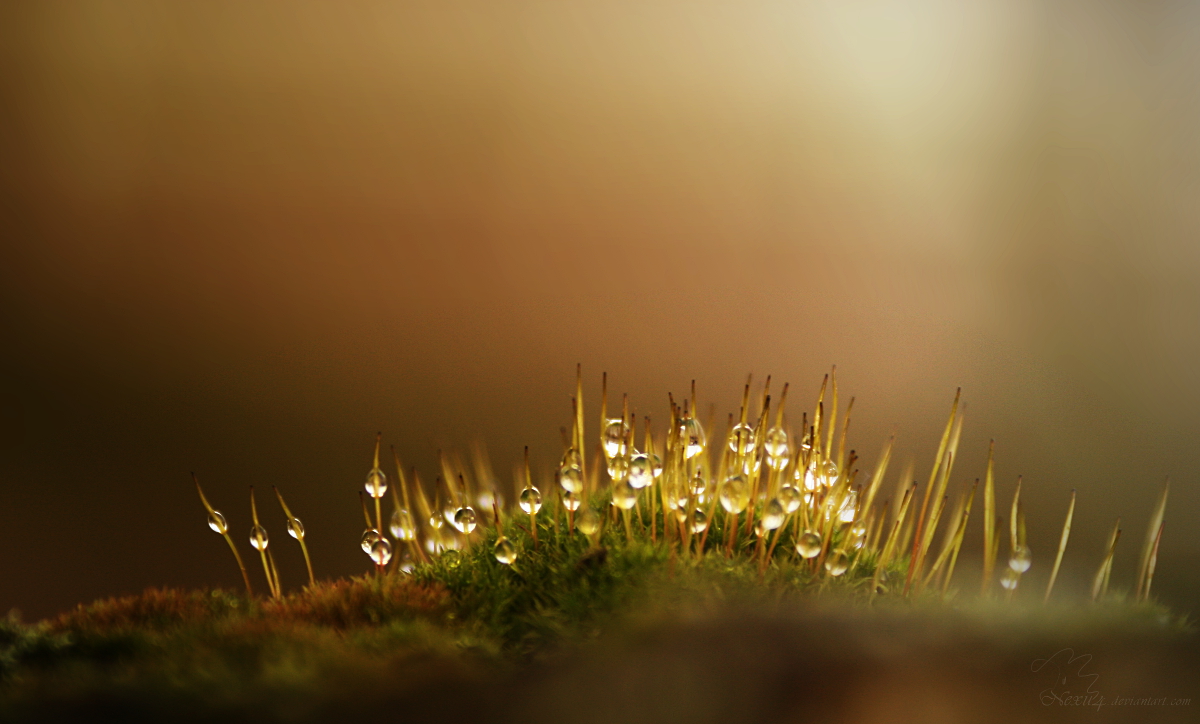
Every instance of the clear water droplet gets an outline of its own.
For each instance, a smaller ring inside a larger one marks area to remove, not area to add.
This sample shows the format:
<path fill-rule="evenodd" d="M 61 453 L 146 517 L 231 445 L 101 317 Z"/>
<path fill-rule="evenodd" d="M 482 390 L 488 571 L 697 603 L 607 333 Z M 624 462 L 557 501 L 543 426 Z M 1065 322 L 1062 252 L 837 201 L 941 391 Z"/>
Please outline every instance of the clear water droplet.
<path fill-rule="evenodd" d="M 663 470 L 663 466 L 661 458 L 656 454 L 650 454 L 652 475 L 656 479 L 662 476 Z"/>
<path fill-rule="evenodd" d="M 707 491 L 707 482 L 702 469 L 697 469 L 691 479 L 690 486 L 690 491 L 693 496 L 704 496 Z"/>
<path fill-rule="evenodd" d="M 1031 551 L 1027 546 L 1019 545 L 1012 551 L 1008 564 L 1011 569 L 1018 573 L 1023 573 L 1030 569 L 1032 562 Z"/>
<path fill-rule="evenodd" d="M 365 486 L 366 491 L 372 498 L 381 498 L 387 492 L 387 475 L 379 468 L 373 468 L 367 475 Z"/>
<path fill-rule="evenodd" d="M 739 475 L 734 475 L 726 480 L 719 488 L 719 502 L 726 511 L 732 514 L 740 514 L 748 506 L 750 494 L 749 488 L 744 478 Z"/>
<path fill-rule="evenodd" d="M 653 481 L 652 464 L 649 457 L 644 453 L 636 453 L 631 457 L 629 462 L 628 481 L 635 489 L 641 489 L 650 485 Z"/>
<path fill-rule="evenodd" d="M 807 531 L 797 539 L 796 548 L 797 552 L 803 559 L 810 559 L 816 557 L 820 552 L 822 544 L 821 537 L 812 531 Z"/>
<path fill-rule="evenodd" d="M 628 479 L 613 484 L 612 489 L 612 501 L 615 506 L 623 510 L 627 510 L 631 509 L 636 505 L 637 499 L 637 490 Z"/>
<path fill-rule="evenodd" d="M 531 486 L 522 491 L 519 498 L 519 506 L 526 514 L 533 515 L 537 514 L 540 510 L 542 506 L 542 497 L 539 490 L 535 487 Z"/>
<path fill-rule="evenodd" d="M 224 516 L 218 511 L 214 510 L 208 517 L 208 525 L 216 533 L 224 535 L 228 529 L 228 525 Z"/>
<path fill-rule="evenodd" d="M 399 541 L 408 541 L 415 540 L 416 536 L 416 526 L 412 516 L 408 510 L 402 508 L 394 510 L 390 520 L 389 527 L 393 537 Z"/>
<path fill-rule="evenodd" d="M 626 423 L 619 419 L 609 419 L 606 424 L 602 433 L 603 446 L 606 456 L 610 459 L 624 455 L 626 450 L 629 427 Z"/>
<path fill-rule="evenodd" d="M 441 558 L 449 568 L 457 568 L 460 562 L 461 557 L 457 550 L 451 548 L 447 548 L 441 553 Z"/>
<path fill-rule="evenodd" d="M 583 489 L 583 474 L 581 468 L 577 466 L 565 466 L 560 468 L 558 475 L 558 481 L 560 485 L 565 491 L 573 493 L 580 493 Z"/>
<path fill-rule="evenodd" d="M 691 528 L 691 533 L 700 533 L 707 529 L 709 522 L 707 515 L 703 510 L 697 509 L 692 513 Z"/>
<path fill-rule="evenodd" d="M 740 423 L 731 430 L 728 443 L 730 451 L 736 454 L 747 455 L 753 455 L 756 445 L 754 430 L 750 425 L 744 423 Z"/>
<path fill-rule="evenodd" d="M 566 468 L 571 467 L 582 468 L 583 464 L 583 460 L 581 455 L 573 446 L 565 451 L 560 463 L 560 468 Z"/>
<path fill-rule="evenodd" d="M 857 497 L 856 491 L 852 490 L 846 492 L 839 510 L 838 514 L 840 522 L 845 523 L 850 523 L 854 521 L 856 513 Z"/>
<path fill-rule="evenodd" d="M 673 510 L 686 510 L 689 502 L 689 496 L 685 488 L 677 484 L 673 484 L 668 486 L 665 492 L 665 497 L 668 507 Z"/>
<path fill-rule="evenodd" d="M 1005 589 L 1011 591 L 1017 588 L 1021 574 L 1012 568 L 1010 567 L 1005 569 L 1000 581 L 1001 586 Z"/>
<path fill-rule="evenodd" d="M 260 525 L 256 525 L 252 527 L 250 538 L 251 545 L 257 550 L 261 551 L 267 549 L 269 542 L 269 538 L 266 530 Z"/>
<path fill-rule="evenodd" d="M 386 565 L 391 559 L 393 554 L 390 542 L 385 537 L 381 537 L 373 543 L 371 550 L 369 554 L 372 560 L 378 565 Z"/>
<path fill-rule="evenodd" d="M 305 535 L 305 530 L 303 524 L 299 518 L 292 517 L 287 522 L 287 531 L 290 536 L 298 540 L 302 540 Z"/>
<path fill-rule="evenodd" d="M 787 432 L 781 428 L 775 427 L 767 431 L 764 442 L 764 448 L 770 459 L 771 467 L 777 470 L 783 469 L 787 464 L 790 451 Z"/>
<path fill-rule="evenodd" d="M 380 533 L 375 529 L 371 528 L 364 531 L 360 540 L 360 545 L 365 554 L 371 555 L 372 548 L 375 542 L 380 539 Z"/>
<path fill-rule="evenodd" d="M 444 520 L 443 516 L 437 513 L 433 513 L 430 517 L 428 521 L 430 527 L 434 530 L 440 530 L 444 524 Z"/>
<path fill-rule="evenodd" d="M 607 469 L 611 479 L 615 481 L 622 480 L 628 476 L 630 467 L 630 461 L 629 457 L 624 455 L 611 458 L 608 463 Z"/>
<path fill-rule="evenodd" d="M 865 544 L 867 531 L 864 523 L 860 522 L 852 526 L 847 533 L 847 541 L 850 546 L 856 549 L 860 549 Z"/>
<path fill-rule="evenodd" d="M 576 511 L 580 506 L 580 496 L 575 493 L 566 490 L 562 495 L 562 502 L 565 509 L 569 511 Z"/>
<path fill-rule="evenodd" d="M 593 535 L 599 530 L 601 522 L 599 514 L 590 507 L 584 508 L 581 513 L 575 517 L 575 528 L 585 535 L 589 536 Z"/>
<path fill-rule="evenodd" d="M 777 529 L 782 525 L 786 516 L 786 512 L 783 503 L 777 498 L 773 498 L 768 502 L 763 510 L 761 521 L 761 525 L 763 529 L 768 531 Z"/>
<path fill-rule="evenodd" d="M 827 556 L 824 566 L 827 572 L 831 575 L 836 577 L 843 574 L 847 571 L 849 563 L 848 557 L 844 551 L 839 549 L 832 552 Z"/>
<path fill-rule="evenodd" d="M 495 542 L 493 550 L 494 556 L 499 563 L 506 565 L 510 565 L 515 562 L 518 556 L 518 549 L 507 537 L 501 536 Z"/>
<path fill-rule="evenodd" d="M 683 441 L 685 458 L 690 459 L 703 452 L 706 442 L 705 434 L 703 429 L 698 420 L 691 418 L 684 418 L 680 424 L 680 439 Z"/>
<path fill-rule="evenodd" d="M 454 526 L 460 533 L 469 534 L 476 528 L 476 515 L 474 510 L 468 506 L 457 509 L 454 518 Z"/>
<path fill-rule="evenodd" d="M 803 499 L 802 493 L 795 487 L 789 484 L 785 484 L 780 487 L 779 499 L 783 506 L 786 513 L 789 514 L 796 512 L 799 508 Z"/>

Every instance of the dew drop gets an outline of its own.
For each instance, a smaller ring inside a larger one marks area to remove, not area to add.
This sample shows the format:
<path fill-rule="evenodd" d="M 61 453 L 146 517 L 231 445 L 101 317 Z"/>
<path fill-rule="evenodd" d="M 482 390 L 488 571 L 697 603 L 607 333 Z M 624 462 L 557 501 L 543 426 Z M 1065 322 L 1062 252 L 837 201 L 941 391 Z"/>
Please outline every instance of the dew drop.
<path fill-rule="evenodd" d="M 1008 563 L 1010 569 L 1019 574 L 1027 571 L 1031 567 L 1032 561 L 1030 549 L 1026 546 L 1022 545 L 1018 545 L 1012 552 L 1011 556 Z"/>
<path fill-rule="evenodd" d="M 755 442 L 754 429 L 749 425 L 744 423 L 740 423 L 731 430 L 728 443 L 730 451 L 736 454 L 753 455 L 755 448 Z"/>
<path fill-rule="evenodd" d="M 785 508 L 782 502 L 777 498 L 772 498 L 767 504 L 763 511 L 761 521 L 761 525 L 764 530 L 770 531 L 778 528 L 783 524 L 786 514 Z"/>
<path fill-rule="evenodd" d="M 637 499 L 637 489 L 632 484 L 630 480 L 626 480 L 615 483 L 612 488 L 612 501 L 615 506 L 623 510 L 627 510 L 631 509 L 636 505 Z"/>
<path fill-rule="evenodd" d="M 606 456 L 610 459 L 623 456 L 626 451 L 626 443 L 630 426 L 620 419 L 609 419 L 606 424 L 602 436 L 603 445 Z"/>
<path fill-rule="evenodd" d="M 416 526 L 412 516 L 407 510 L 402 508 L 393 511 L 390 521 L 389 528 L 394 538 L 401 541 L 408 541 L 415 540 L 416 536 Z"/>
<path fill-rule="evenodd" d="M 378 565 L 385 565 L 392 559 L 392 547 L 389 541 L 385 537 L 381 537 L 373 543 L 369 554 L 372 560 Z"/>
<path fill-rule="evenodd" d="M 580 506 L 580 497 L 575 493 L 566 490 L 562 495 L 562 502 L 565 509 L 569 511 L 576 511 Z"/>
<path fill-rule="evenodd" d="M 474 510 L 468 505 L 457 510 L 454 516 L 454 526 L 460 533 L 469 534 L 476 528 L 476 515 Z"/>
<path fill-rule="evenodd" d="M 1005 569 L 1000 581 L 1001 586 L 1005 589 L 1011 591 L 1017 588 L 1021 574 L 1012 568 L 1010 567 Z"/>
<path fill-rule="evenodd" d="M 795 487 L 789 484 L 785 484 L 780 487 L 779 499 L 783 506 L 786 513 L 790 514 L 799 509 L 803 497 L 800 491 Z"/>
<path fill-rule="evenodd" d="M 740 514 L 747 506 L 749 502 L 749 489 L 743 477 L 735 475 L 726 480 L 719 488 L 719 502 L 727 512 L 734 514 Z"/>
<path fill-rule="evenodd" d="M 443 516 L 437 513 L 433 513 L 430 517 L 428 521 L 430 527 L 436 531 L 442 528 L 444 524 Z"/>
<path fill-rule="evenodd" d="M 215 510 L 209 514 L 208 521 L 209 527 L 215 532 L 222 535 L 226 533 L 228 529 L 228 524 L 223 514 Z"/>
<path fill-rule="evenodd" d="M 560 467 L 558 474 L 558 481 L 561 487 L 566 491 L 572 493 L 578 493 L 582 491 L 583 487 L 583 475 L 580 467 L 572 465 Z"/>
<path fill-rule="evenodd" d="M 373 544 L 380 539 L 380 533 L 375 529 L 371 528 L 364 531 L 360 540 L 360 545 L 365 554 L 371 555 Z"/>
<path fill-rule="evenodd" d="M 585 535 L 589 536 L 593 535 L 599 530 L 601 522 L 599 514 L 589 506 L 583 510 L 575 519 L 575 528 Z"/>
<path fill-rule="evenodd" d="M 692 533 L 700 533 L 706 530 L 709 524 L 708 518 L 706 514 L 703 510 L 697 509 L 692 514 L 690 527 Z"/>
<path fill-rule="evenodd" d="M 261 551 L 267 549 L 269 542 L 269 538 L 266 530 L 260 525 L 254 525 L 251 531 L 250 538 L 251 545 L 257 550 Z"/>
<path fill-rule="evenodd" d="M 298 540 L 303 540 L 305 534 L 305 530 L 303 524 L 299 518 L 292 517 L 287 522 L 287 531 L 290 536 Z"/>
<path fill-rule="evenodd" d="M 822 542 L 820 536 L 811 531 L 807 531 L 797 539 L 796 548 L 797 552 L 802 558 L 809 559 L 814 558 L 820 553 Z"/>
<path fill-rule="evenodd" d="M 457 568 L 460 562 L 461 557 L 457 550 L 451 548 L 447 548 L 442 552 L 441 557 L 449 568 Z"/>
<path fill-rule="evenodd" d="M 691 479 L 690 487 L 690 491 L 693 496 L 704 496 L 707 491 L 707 482 L 702 469 L 697 469 Z"/>
<path fill-rule="evenodd" d="M 628 476 L 630 468 L 630 460 L 628 456 L 622 455 L 610 459 L 607 468 L 610 478 L 615 481 L 624 479 Z"/>
<path fill-rule="evenodd" d="M 824 566 L 827 572 L 836 577 L 845 573 L 848 569 L 849 561 L 845 552 L 839 549 L 834 551 L 826 558 Z"/>
<path fill-rule="evenodd" d="M 653 476 L 650 458 L 644 453 L 636 453 L 630 458 L 628 472 L 628 482 L 636 489 L 641 489 L 650 485 L 653 481 Z"/>
<path fill-rule="evenodd" d="M 515 562 L 518 556 L 517 548 L 507 537 L 501 536 L 495 541 L 493 552 L 497 561 L 505 565 L 510 565 Z"/>
<path fill-rule="evenodd" d="M 857 496 L 856 491 L 852 490 L 847 492 L 843 499 L 838 515 L 839 519 L 842 523 L 850 523 L 854 521 L 856 512 Z"/>
<path fill-rule="evenodd" d="M 764 448 L 767 454 L 771 459 L 771 466 L 775 469 L 781 469 L 787 465 L 789 452 L 788 435 L 782 428 L 774 427 L 767 431 L 764 442 Z"/>
<path fill-rule="evenodd" d="M 706 442 L 705 434 L 698 420 L 691 418 L 684 418 L 680 424 L 680 437 L 684 444 L 684 453 L 686 459 L 690 459 L 703 452 Z"/>
<path fill-rule="evenodd" d="M 379 468 L 374 468 L 368 473 L 365 485 L 366 492 L 373 498 L 382 498 L 387 489 L 387 475 Z"/>
<path fill-rule="evenodd" d="M 850 528 L 847 536 L 847 540 L 850 546 L 856 549 L 860 549 L 864 545 L 866 538 L 866 525 L 860 522 L 854 525 Z"/>
<path fill-rule="evenodd" d="M 652 475 L 656 479 L 662 476 L 663 470 L 663 466 L 661 458 L 656 454 L 650 454 Z"/>
<path fill-rule="evenodd" d="M 542 497 L 539 490 L 535 487 L 531 486 L 524 489 L 521 493 L 519 499 L 519 506 L 526 514 L 533 515 L 537 514 L 540 510 L 542 506 Z"/>

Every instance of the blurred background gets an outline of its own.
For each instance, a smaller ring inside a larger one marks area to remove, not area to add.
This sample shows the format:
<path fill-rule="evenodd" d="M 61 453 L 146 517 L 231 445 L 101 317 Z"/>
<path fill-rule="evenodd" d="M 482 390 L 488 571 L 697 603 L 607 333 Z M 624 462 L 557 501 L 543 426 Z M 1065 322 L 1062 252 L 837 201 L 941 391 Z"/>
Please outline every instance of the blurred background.
<path fill-rule="evenodd" d="M 1117 516 L 1125 531 L 1115 559 L 1114 587 L 1132 587 L 1136 560 L 1162 480 L 1173 479 L 1154 590 L 1182 612 L 1200 603 L 1200 493 L 1200 133 L 1200 4 L 1007 1 L 973 3 L 662 2 L 104 3 L 4 2 L 0 12 L 0 605 L 36 619 L 100 596 L 136 592 L 149 585 L 241 585 L 225 545 L 209 531 L 188 473 L 195 470 L 243 545 L 249 526 L 247 486 L 256 485 L 287 588 L 301 584 L 305 570 L 268 490 L 277 484 L 306 525 L 318 578 L 365 572 L 358 499 L 377 430 L 431 481 L 439 450 L 462 451 L 481 441 L 505 486 L 525 444 L 542 472 L 562 455 L 559 426 L 569 424 L 576 362 L 584 365 L 588 435 L 595 435 L 601 371 L 639 413 L 665 417 L 667 398 L 697 381 L 701 410 L 735 411 L 747 373 L 791 382 L 790 412 L 811 409 L 823 375 L 836 363 L 842 397 L 857 396 L 849 441 L 870 468 L 892 431 L 898 446 L 887 491 L 909 460 L 924 483 L 956 387 L 963 386 L 966 421 L 953 485 L 982 477 L 989 439 L 995 439 L 1001 508 L 1021 473 L 1034 560 L 1026 596 L 1044 585 L 1071 489 L 1079 501 L 1060 586 L 1082 596 Z M 979 567 L 960 564 L 961 586 L 974 587 Z M 973 519 L 966 552 L 979 551 L 979 517 Z"/>

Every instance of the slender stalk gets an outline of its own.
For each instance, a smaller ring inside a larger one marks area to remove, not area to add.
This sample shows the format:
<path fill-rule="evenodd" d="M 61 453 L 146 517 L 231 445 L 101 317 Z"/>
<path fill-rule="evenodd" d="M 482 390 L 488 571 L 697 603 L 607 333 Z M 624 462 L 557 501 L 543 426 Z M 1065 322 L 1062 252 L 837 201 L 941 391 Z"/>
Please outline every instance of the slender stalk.
<path fill-rule="evenodd" d="M 247 590 L 247 594 L 249 598 L 253 599 L 253 592 L 247 570 L 243 560 L 232 539 L 228 533 L 227 523 L 225 529 L 220 532 L 228 544 L 237 562 Z M 220 515 L 210 504 L 207 500 L 199 483 L 196 475 L 193 471 L 192 476 L 203 505 L 210 516 L 216 517 Z"/>
<path fill-rule="evenodd" d="M 1063 556 L 1069 540 L 1073 515 L 1076 499 L 1076 491 L 1072 489 L 1068 510 L 1060 538 L 1060 541 L 1055 561 L 1043 601 L 1044 604 L 1048 602 L 1059 571 Z"/>
<path fill-rule="evenodd" d="M 1141 601 L 1144 602 L 1149 599 L 1150 589 L 1156 564 L 1159 547 L 1163 530 L 1164 523 L 1160 523 L 1158 529 L 1154 542 L 1151 555 L 1148 561 L 1145 587 L 1142 593 Z"/>
<path fill-rule="evenodd" d="M 1142 592 L 1145 582 L 1154 541 L 1163 522 L 1165 507 L 1169 491 L 1169 478 L 1165 483 L 1153 513 L 1139 564 L 1138 579 L 1135 595 L 1135 600 L 1142 600 Z"/>
<path fill-rule="evenodd" d="M 995 557 L 995 526 L 996 512 L 994 482 L 994 439 L 989 444 L 984 493 L 984 522 L 983 579 L 981 585 L 980 596 L 988 595 L 994 573 Z"/>
<path fill-rule="evenodd" d="M 1092 600 L 1096 601 L 1106 593 L 1108 579 L 1116 546 L 1121 533 L 1120 518 L 1118 518 L 1106 548 L 1106 554 L 1094 579 L 1092 590 Z"/>
<path fill-rule="evenodd" d="M 311 564 L 311 560 L 306 546 L 305 539 L 306 531 L 296 538 L 302 550 L 306 563 L 308 573 L 310 580 L 310 587 L 315 585 L 315 580 Z M 276 486 L 271 486 L 288 520 L 289 524 L 295 525 L 299 523 L 286 504 L 281 494 Z M 300 530 L 300 528 L 295 529 Z"/>
<path fill-rule="evenodd" d="M 271 590 L 272 597 L 278 598 L 280 593 L 276 586 L 267 557 L 265 547 L 259 550 L 265 575 Z M 256 505 L 253 486 L 250 486 L 250 491 L 253 525 L 258 528 L 260 524 L 257 514 Z"/>

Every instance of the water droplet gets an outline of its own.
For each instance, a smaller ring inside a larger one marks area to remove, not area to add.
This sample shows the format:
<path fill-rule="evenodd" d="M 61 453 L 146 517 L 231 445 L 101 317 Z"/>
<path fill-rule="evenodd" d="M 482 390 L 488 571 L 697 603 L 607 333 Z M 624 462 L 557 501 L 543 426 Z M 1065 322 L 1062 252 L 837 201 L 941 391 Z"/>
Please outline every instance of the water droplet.
<path fill-rule="evenodd" d="M 1032 561 L 1030 549 L 1026 546 L 1018 545 L 1012 552 L 1008 565 L 1013 570 L 1019 574 L 1027 571 L 1031 566 Z"/>
<path fill-rule="evenodd" d="M 719 487 L 719 501 L 723 508 L 730 513 L 739 514 L 748 506 L 750 494 L 749 488 L 742 476 L 736 475 L 729 478 Z"/>
<path fill-rule="evenodd" d="M 510 565 L 517 559 L 518 555 L 517 547 L 506 537 L 501 536 L 495 541 L 493 552 L 497 561 L 505 565 Z"/>
<path fill-rule="evenodd" d="M 226 533 L 228 529 L 228 525 L 224 516 L 218 511 L 215 510 L 209 514 L 208 523 L 210 528 L 215 532 L 222 535 Z"/>
<path fill-rule="evenodd" d="M 799 509 L 803 497 L 799 489 L 789 484 L 785 484 L 780 487 L 779 499 L 783 506 L 786 513 L 790 514 Z"/>
<path fill-rule="evenodd" d="M 251 545 L 257 550 L 261 551 L 267 549 L 269 542 L 269 538 L 266 530 L 260 525 L 256 525 L 252 527 L 250 538 Z"/>
<path fill-rule="evenodd" d="M 626 443 L 630 427 L 620 419 L 610 419 L 606 424 L 602 434 L 603 447 L 607 458 L 613 458 L 623 456 L 626 451 Z"/>
<path fill-rule="evenodd" d="M 441 529 L 444 524 L 443 516 L 434 512 L 430 517 L 428 521 L 430 527 L 436 531 Z"/>
<path fill-rule="evenodd" d="M 839 549 L 832 552 L 827 556 L 824 566 L 827 572 L 836 577 L 845 573 L 848 569 L 849 561 L 845 552 Z"/>
<path fill-rule="evenodd" d="M 1021 574 L 1012 568 L 1010 567 L 1005 569 L 1000 581 L 1001 586 L 1005 589 L 1011 591 L 1017 588 Z"/>
<path fill-rule="evenodd" d="M 375 529 L 371 528 L 364 531 L 360 540 L 360 545 L 362 549 L 366 554 L 371 555 L 372 548 L 375 542 L 380 539 L 380 533 Z"/>
<path fill-rule="evenodd" d="M 685 459 L 690 459 L 703 452 L 706 442 L 705 434 L 701 425 L 695 418 L 684 418 L 680 424 L 680 437 L 684 444 Z"/>
<path fill-rule="evenodd" d="M 837 480 L 839 475 L 838 466 L 831 460 L 825 462 L 821 468 L 822 484 L 826 487 L 833 485 Z"/>
<path fill-rule="evenodd" d="M 797 540 L 796 547 L 797 552 L 802 558 L 809 559 L 814 558 L 820 553 L 822 542 L 820 536 L 811 531 L 807 531 Z"/>
<path fill-rule="evenodd" d="M 854 521 L 856 512 L 857 496 L 855 490 L 849 490 L 845 495 L 838 513 L 840 522 L 845 523 L 850 523 Z"/>
<path fill-rule="evenodd" d="M 365 485 L 366 492 L 373 498 L 382 498 L 387 489 L 387 475 L 379 468 L 374 468 L 368 473 Z"/>
<path fill-rule="evenodd" d="M 636 505 L 637 499 L 637 490 L 628 479 L 620 482 L 614 483 L 612 489 L 612 501 L 615 506 L 623 510 L 627 510 L 631 509 Z"/>
<path fill-rule="evenodd" d="M 653 481 L 653 476 L 650 458 L 644 453 L 636 453 L 630 458 L 628 472 L 628 482 L 636 489 L 644 488 L 650 485 Z"/>
<path fill-rule="evenodd" d="M 591 536 L 599 530 L 601 522 L 599 514 L 590 507 L 584 509 L 575 519 L 575 528 L 585 535 Z"/>
<path fill-rule="evenodd" d="M 401 541 L 408 541 L 415 540 L 416 536 L 416 526 L 411 514 L 405 509 L 398 509 L 393 512 L 390 521 L 389 528 L 394 538 Z"/>
<path fill-rule="evenodd" d="M 668 486 L 665 492 L 665 497 L 668 507 L 673 510 L 686 510 L 689 502 L 689 496 L 686 489 L 676 483 Z"/>
<path fill-rule="evenodd" d="M 777 470 L 783 469 L 787 464 L 790 450 L 786 431 L 778 427 L 769 429 L 766 434 L 763 447 L 770 458 L 771 467 Z"/>
<path fill-rule="evenodd" d="M 562 502 L 565 509 L 569 511 L 576 511 L 580 506 L 580 497 L 575 493 L 569 491 L 565 491 L 562 496 Z"/>
<path fill-rule="evenodd" d="M 558 475 L 558 481 L 560 485 L 565 491 L 573 493 L 580 493 L 583 489 L 583 476 L 581 468 L 577 466 L 565 466 L 560 468 Z"/>
<path fill-rule="evenodd" d="M 305 530 L 303 524 L 299 518 L 292 517 L 287 522 L 287 531 L 290 536 L 298 540 L 302 540 L 305 535 Z"/>
<path fill-rule="evenodd" d="M 754 429 L 749 425 L 744 423 L 740 423 L 731 430 L 728 443 L 730 451 L 736 454 L 753 455 L 756 445 L 754 433 Z"/>
<path fill-rule="evenodd" d="M 783 503 L 777 498 L 773 498 L 767 504 L 762 513 L 761 524 L 762 528 L 767 531 L 777 529 L 783 524 L 786 514 Z"/>
<path fill-rule="evenodd" d="M 519 500 L 519 506 L 526 514 L 533 515 L 537 514 L 540 510 L 542 506 L 542 497 L 539 490 L 535 487 L 531 486 L 522 490 Z"/>
<path fill-rule="evenodd" d="M 659 478 L 663 472 L 663 466 L 661 458 L 656 454 L 650 454 L 652 474 L 655 479 Z"/>
<path fill-rule="evenodd" d="M 442 552 L 441 557 L 449 568 L 457 568 L 460 562 L 461 557 L 457 550 L 448 548 Z"/>
<path fill-rule="evenodd" d="M 704 496 L 707 491 L 707 482 L 702 469 L 697 469 L 691 480 L 690 487 L 690 491 L 693 496 Z"/>
<path fill-rule="evenodd" d="M 370 555 L 371 559 L 378 565 L 385 565 L 392 559 L 392 547 L 389 541 L 385 537 L 381 537 L 374 542 L 371 548 Z"/>
<path fill-rule="evenodd" d="M 583 464 L 583 460 L 581 455 L 573 446 L 565 451 L 560 463 L 560 468 L 567 468 L 571 467 L 582 468 Z"/>
<path fill-rule="evenodd" d="M 850 546 L 857 549 L 861 548 L 864 544 L 866 539 L 866 527 L 864 523 L 860 522 L 852 526 L 849 530 L 847 536 L 847 540 Z"/>
<path fill-rule="evenodd" d="M 628 476 L 630 467 L 630 460 L 628 456 L 622 455 L 610 459 L 608 463 L 607 469 L 611 479 L 615 481 L 622 480 Z"/>
<path fill-rule="evenodd" d="M 703 510 L 697 509 L 692 513 L 691 529 L 692 533 L 700 533 L 707 529 L 709 522 L 706 514 Z"/>
<path fill-rule="evenodd" d="M 454 526 L 460 533 L 469 534 L 476 528 L 476 513 L 471 507 L 467 506 L 458 509 L 455 514 L 454 519 Z"/>

